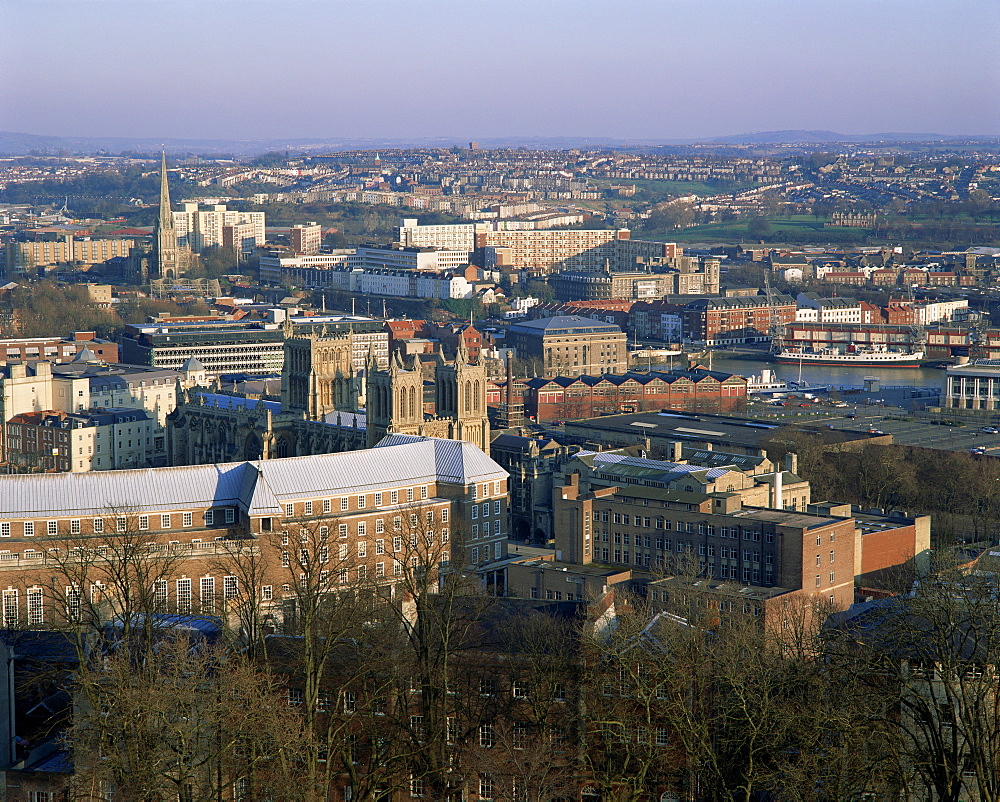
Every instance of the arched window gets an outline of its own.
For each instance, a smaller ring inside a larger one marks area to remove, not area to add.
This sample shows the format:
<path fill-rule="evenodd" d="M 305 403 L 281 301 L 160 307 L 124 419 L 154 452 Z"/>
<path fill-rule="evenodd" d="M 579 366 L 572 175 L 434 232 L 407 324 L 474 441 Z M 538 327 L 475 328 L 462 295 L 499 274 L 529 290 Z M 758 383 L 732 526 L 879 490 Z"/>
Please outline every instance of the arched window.
<path fill-rule="evenodd" d="M 477 411 L 481 411 L 481 383 L 477 380 L 474 385 L 474 406 Z"/>
<path fill-rule="evenodd" d="M 464 382 L 464 407 L 463 411 L 467 413 L 471 411 L 471 382 Z"/>
<path fill-rule="evenodd" d="M 411 387 L 409 391 L 409 410 L 408 414 L 411 419 L 415 419 L 417 417 L 416 394 L 416 387 Z"/>

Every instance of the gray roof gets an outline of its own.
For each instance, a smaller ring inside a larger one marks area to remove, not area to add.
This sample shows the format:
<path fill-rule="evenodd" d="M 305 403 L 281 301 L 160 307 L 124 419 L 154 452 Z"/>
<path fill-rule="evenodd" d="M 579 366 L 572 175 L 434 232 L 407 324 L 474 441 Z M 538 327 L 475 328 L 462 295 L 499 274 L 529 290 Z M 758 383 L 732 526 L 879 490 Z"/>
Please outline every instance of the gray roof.
<path fill-rule="evenodd" d="M 522 331 L 540 334 L 569 333 L 582 333 L 588 331 L 621 333 L 621 328 L 616 325 L 576 315 L 563 315 L 521 322 L 509 326 L 508 332 Z"/>
<path fill-rule="evenodd" d="M 392 434 L 374 449 L 310 456 L 212 465 L 40 475 L 0 476 L 0 518 L 15 519 L 100 516 L 118 513 L 153 512 L 235 505 L 253 516 L 280 515 L 285 501 L 373 490 L 432 480 L 463 484 L 507 478 L 507 473 L 475 445 L 460 441 Z"/>
<path fill-rule="evenodd" d="M 180 369 L 185 372 L 191 372 L 204 371 L 205 369 L 204 365 L 196 358 L 192 356 L 187 359 L 183 364 Z"/>

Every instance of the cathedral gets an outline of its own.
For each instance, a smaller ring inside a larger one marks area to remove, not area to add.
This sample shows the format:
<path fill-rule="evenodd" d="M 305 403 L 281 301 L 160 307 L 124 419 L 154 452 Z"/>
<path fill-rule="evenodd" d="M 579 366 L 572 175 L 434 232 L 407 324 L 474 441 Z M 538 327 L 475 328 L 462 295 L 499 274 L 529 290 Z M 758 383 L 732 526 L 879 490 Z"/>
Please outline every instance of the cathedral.
<path fill-rule="evenodd" d="M 177 408 L 167 417 L 171 465 L 198 464 L 339 452 L 372 447 L 388 434 L 400 433 L 469 441 L 487 452 L 490 430 L 486 409 L 486 368 L 480 359 L 472 360 L 461 338 L 454 360 L 447 360 L 440 351 L 426 364 L 416 356 L 408 361 L 396 353 L 383 368 L 371 351 L 363 378 L 352 369 L 352 335 L 318 333 L 290 336 L 286 339 L 281 402 L 252 399 L 201 387 L 179 393 Z M 367 409 L 358 409 L 362 380 Z"/>
<path fill-rule="evenodd" d="M 463 338 L 459 338 L 457 354 L 453 362 L 447 362 L 439 351 L 431 365 L 424 365 L 415 354 L 408 366 L 397 351 L 387 369 L 369 368 L 367 383 L 367 446 L 372 447 L 387 434 L 400 433 L 469 441 L 488 452 L 490 430 L 486 408 L 487 373 L 482 359 L 470 360 Z M 429 389 L 430 400 L 425 396 L 425 388 Z"/>
<path fill-rule="evenodd" d="M 354 412 L 359 408 L 361 399 L 361 379 L 354 367 L 355 338 L 353 332 L 341 332 L 330 334 L 324 331 L 292 336 L 290 322 L 286 320 L 282 382 L 282 410 L 304 410 L 308 420 L 321 421 L 331 412 Z"/>

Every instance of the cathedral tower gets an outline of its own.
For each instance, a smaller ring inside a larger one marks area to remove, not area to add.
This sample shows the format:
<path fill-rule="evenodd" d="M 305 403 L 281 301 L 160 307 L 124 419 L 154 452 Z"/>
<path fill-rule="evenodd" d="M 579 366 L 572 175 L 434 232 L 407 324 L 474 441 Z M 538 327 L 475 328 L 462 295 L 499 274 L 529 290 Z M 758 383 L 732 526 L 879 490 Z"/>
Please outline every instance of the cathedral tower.
<path fill-rule="evenodd" d="M 388 370 L 378 370 L 373 358 L 369 360 L 367 375 L 367 447 L 374 447 L 387 433 L 424 434 L 423 389 L 424 385 L 423 368 L 416 356 L 409 366 L 405 366 L 398 350 L 390 359 Z"/>
<path fill-rule="evenodd" d="M 325 331 L 319 334 L 313 333 L 291 336 L 289 324 L 286 329 L 282 375 L 282 409 L 303 409 L 310 420 L 323 420 L 327 414 L 336 411 L 355 412 L 358 405 L 358 391 L 352 357 L 353 343 L 351 334 L 345 333 L 327 335 Z"/>

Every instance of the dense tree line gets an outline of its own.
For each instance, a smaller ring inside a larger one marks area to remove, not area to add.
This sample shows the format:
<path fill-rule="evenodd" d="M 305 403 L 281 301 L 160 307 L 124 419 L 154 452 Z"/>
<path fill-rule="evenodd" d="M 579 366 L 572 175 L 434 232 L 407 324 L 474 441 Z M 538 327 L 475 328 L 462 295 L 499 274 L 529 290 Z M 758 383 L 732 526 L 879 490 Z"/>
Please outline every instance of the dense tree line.
<path fill-rule="evenodd" d="M 799 473 L 811 482 L 813 499 L 836 499 L 855 504 L 865 509 L 876 508 L 889 512 L 900 510 L 913 514 L 933 515 L 935 544 L 948 546 L 957 540 L 996 541 L 1000 534 L 1000 499 L 997 492 L 1000 481 L 1000 464 L 995 460 L 961 452 L 892 445 L 866 445 L 858 450 L 832 450 L 817 436 L 788 429 L 777 432 L 766 445 L 770 453 L 780 457 L 789 450 L 799 453 Z"/>

